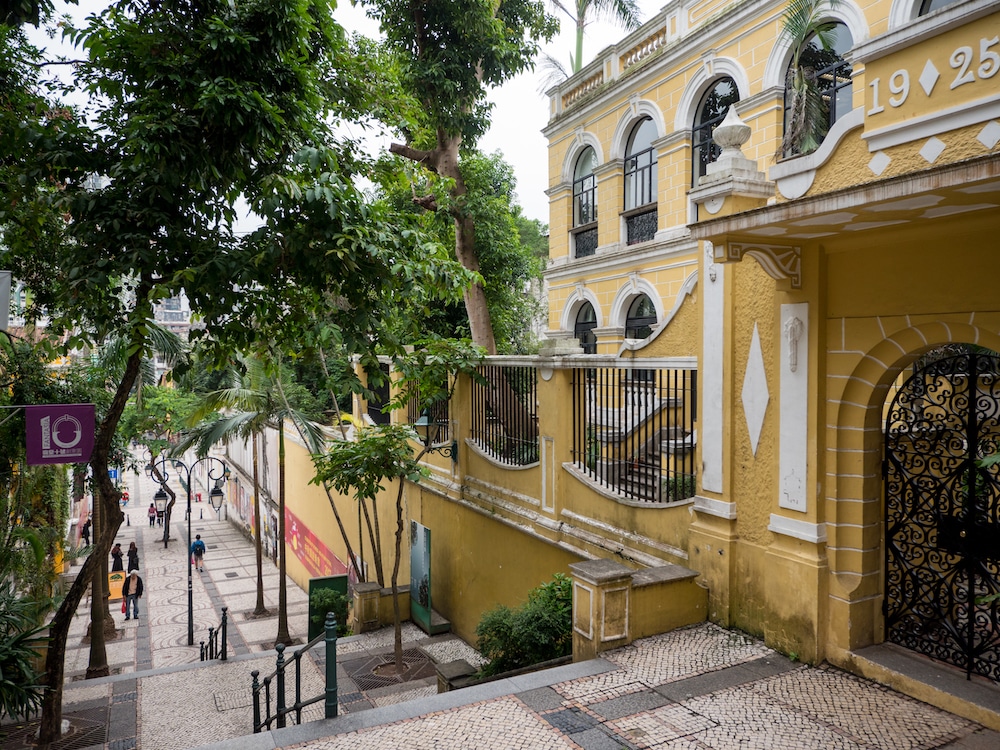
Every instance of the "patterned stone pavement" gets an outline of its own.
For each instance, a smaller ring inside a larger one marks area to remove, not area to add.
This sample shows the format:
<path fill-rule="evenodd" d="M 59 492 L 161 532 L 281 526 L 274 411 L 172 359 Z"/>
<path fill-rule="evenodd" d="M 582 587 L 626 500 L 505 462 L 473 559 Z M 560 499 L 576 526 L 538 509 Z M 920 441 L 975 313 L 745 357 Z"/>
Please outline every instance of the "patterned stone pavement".
<path fill-rule="evenodd" d="M 112 677 L 83 681 L 90 649 L 83 641 L 89 604 L 85 601 L 73 625 L 67 653 L 64 715 L 73 721 L 73 734 L 54 749 L 175 750 L 202 746 L 224 750 L 415 748 L 440 750 L 476 748 L 580 748 L 590 750 L 654 748 L 666 750 L 774 750 L 812 748 L 911 750 L 998 750 L 1000 733 L 831 667 L 813 668 L 791 662 L 749 637 L 706 624 L 642 640 L 597 659 L 438 695 L 433 676 L 398 684 L 370 685 L 362 667 L 392 648 L 392 629 L 338 641 L 339 717 L 322 720 L 322 703 L 303 710 L 303 725 L 252 735 L 250 672 L 271 673 L 277 617 L 249 618 L 256 599 L 256 567 L 253 545 L 206 504 L 194 504 L 191 529 L 206 540 L 205 572 L 192 574 L 196 644 L 217 624 L 222 605 L 229 607 L 229 661 L 199 664 L 199 646 L 187 646 L 187 527 L 182 506 L 175 514 L 170 545 L 164 550 L 160 527 L 150 529 L 145 515 L 155 487 L 146 477 L 131 476 L 129 522 L 118 534 L 123 547 L 136 540 L 146 589 L 139 620 L 127 622 L 115 611 L 119 637 L 106 648 Z M 478 665 L 478 654 L 452 635 L 428 638 L 412 624 L 404 626 L 404 648 L 420 650 L 436 663 L 462 658 Z M 305 593 L 289 582 L 289 626 L 293 637 L 304 643 L 308 605 Z M 323 688 L 324 650 L 303 661 L 303 695 L 317 694 Z M 265 560 L 265 604 L 275 613 L 278 570 Z M 0 748 L 24 747 L 0 740 Z"/>

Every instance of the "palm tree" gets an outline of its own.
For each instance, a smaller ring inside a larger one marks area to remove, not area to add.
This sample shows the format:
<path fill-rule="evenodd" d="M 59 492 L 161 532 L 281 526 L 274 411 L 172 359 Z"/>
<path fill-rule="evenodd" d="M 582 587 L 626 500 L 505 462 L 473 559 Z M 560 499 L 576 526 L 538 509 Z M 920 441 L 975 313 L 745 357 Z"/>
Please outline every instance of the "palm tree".
<path fill-rule="evenodd" d="M 554 83 L 580 71 L 582 67 L 584 33 L 587 25 L 596 18 L 603 18 L 616 22 L 629 31 L 635 30 L 641 25 L 639 8 L 636 0 L 577 0 L 572 9 L 560 0 L 552 0 L 553 5 L 570 19 L 574 24 L 576 32 L 575 53 L 570 55 L 570 68 L 568 72 L 555 59 L 548 55 L 543 55 L 543 67 L 547 70 L 546 81 Z"/>
<path fill-rule="evenodd" d="M 256 613 L 263 612 L 263 586 L 259 520 L 259 493 L 257 485 L 257 441 L 267 428 L 276 430 L 278 435 L 279 503 L 279 582 L 278 627 L 275 643 L 290 644 L 291 638 L 288 631 L 285 538 L 285 454 L 284 427 L 286 420 L 291 421 L 313 453 L 319 453 L 326 439 L 312 415 L 294 406 L 307 400 L 307 393 L 293 382 L 291 375 L 278 361 L 267 362 L 261 358 L 241 357 L 232 370 L 232 386 L 208 393 L 192 421 L 202 420 L 178 445 L 176 451 L 181 452 L 194 445 L 200 455 L 205 455 L 212 446 L 236 437 L 254 440 L 254 476 L 255 529 L 257 549 L 258 593 Z M 223 411 L 223 417 L 213 421 L 205 421 L 208 416 Z"/>
<path fill-rule="evenodd" d="M 835 42 L 835 22 L 829 20 L 828 13 L 839 5 L 839 0 L 790 0 L 782 21 L 781 37 L 790 40 L 792 53 L 786 81 L 786 95 L 789 99 L 784 133 L 779 156 L 789 156 L 809 153 L 817 148 L 828 130 L 828 112 L 816 75 L 816 67 L 809 62 L 810 43 L 815 39 L 825 52 L 831 50 Z"/>

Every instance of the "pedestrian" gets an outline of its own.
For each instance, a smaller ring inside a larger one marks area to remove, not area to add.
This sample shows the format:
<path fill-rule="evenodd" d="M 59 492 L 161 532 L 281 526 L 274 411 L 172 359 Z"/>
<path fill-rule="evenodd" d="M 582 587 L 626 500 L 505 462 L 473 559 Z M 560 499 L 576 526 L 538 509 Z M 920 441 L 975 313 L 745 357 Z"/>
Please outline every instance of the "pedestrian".
<path fill-rule="evenodd" d="M 194 567 L 198 569 L 201 573 L 203 570 L 203 558 L 206 547 L 199 534 L 191 545 L 191 554 Z"/>
<path fill-rule="evenodd" d="M 85 547 L 90 545 L 90 536 L 91 532 L 92 522 L 90 518 L 88 518 L 81 528 L 81 536 Z"/>
<path fill-rule="evenodd" d="M 112 571 L 124 571 L 123 560 L 123 554 L 120 543 L 116 543 L 110 553 L 113 560 Z"/>
<path fill-rule="evenodd" d="M 133 617 L 137 622 L 139 618 L 138 601 L 143 595 L 143 582 L 141 578 L 138 574 L 138 570 L 133 568 L 129 572 L 128 576 L 123 584 L 122 593 L 125 599 L 125 620 L 127 621 Z"/>
<path fill-rule="evenodd" d="M 127 554 L 128 570 L 138 570 L 139 566 L 139 562 L 138 551 L 135 542 L 131 542 Z"/>
<path fill-rule="evenodd" d="M 149 526 L 153 528 L 157 518 L 157 512 L 154 504 L 150 503 L 148 511 Z"/>

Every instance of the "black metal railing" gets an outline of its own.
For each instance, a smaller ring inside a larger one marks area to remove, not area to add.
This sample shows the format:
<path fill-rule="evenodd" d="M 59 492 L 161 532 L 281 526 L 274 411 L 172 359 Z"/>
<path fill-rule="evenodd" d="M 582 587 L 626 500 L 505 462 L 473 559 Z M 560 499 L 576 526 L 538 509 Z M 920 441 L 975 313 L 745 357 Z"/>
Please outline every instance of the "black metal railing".
<path fill-rule="evenodd" d="M 275 670 L 263 680 L 259 679 L 259 670 L 252 671 L 253 731 L 257 733 L 287 726 L 288 716 L 294 715 L 294 724 L 302 724 L 302 709 L 324 700 L 324 718 L 334 718 L 338 715 L 336 650 L 337 636 L 337 623 L 333 614 L 329 613 L 326 618 L 324 632 L 293 653 L 290 660 L 284 658 L 285 645 L 281 644 L 276 645 L 277 657 Z M 325 643 L 325 689 L 319 695 L 306 699 L 302 698 L 302 656 L 321 642 Z M 291 664 L 294 668 L 294 702 L 289 706 L 286 691 L 286 672 Z"/>
<path fill-rule="evenodd" d="M 213 660 L 217 658 L 225 662 L 228 658 L 227 629 L 227 607 L 222 607 L 221 623 L 218 628 L 210 627 L 209 632 L 208 641 L 200 641 L 200 661 Z"/>
<path fill-rule="evenodd" d="M 645 502 L 670 503 L 693 497 L 696 489 L 695 432 L 697 393 L 697 372 L 689 369 L 623 369 L 602 367 L 575 369 L 573 377 L 573 457 L 575 466 L 590 479 L 630 500 Z"/>
<path fill-rule="evenodd" d="M 484 382 L 472 382 L 470 436 L 484 453 L 503 463 L 521 466 L 539 461 L 537 414 L 537 368 L 529 366 L 487 365 L 478 368 Z"/>

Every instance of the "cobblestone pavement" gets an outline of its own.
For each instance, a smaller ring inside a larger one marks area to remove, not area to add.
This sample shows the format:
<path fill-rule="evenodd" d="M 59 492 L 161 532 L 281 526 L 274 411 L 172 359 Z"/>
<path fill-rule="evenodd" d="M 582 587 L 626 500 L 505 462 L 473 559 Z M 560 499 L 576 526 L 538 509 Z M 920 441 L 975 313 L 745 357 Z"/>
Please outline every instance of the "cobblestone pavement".
<path fill-rule="evenodd" d="M 67 649 L 64 717 L 71 721 L 71 732 L 53 749 L 174 750 L 203 746 L 223 750 L 412 748 L 417 749 L 544 748 L 651 748 L 677 750 L 777 750 L 792 748 L 1000 750 L 1000 733 L 831 667 L 813 668 L 791 662 L 749 637 L 706 624 L 638 641 L 601 658 L 438 695 L 431 664 L 463 659 L 478 666 L 479 654 L 451 634 L 429 638 L 409 622 L 404 627 L 404 648 L 428 659 L 417 679 L 402 683 L 372 681 L 371 665 L 392 649 L 392 628 L 337 642 L 339 718 L 324 720 L 321 702 L 303 710 L 303 724 L 252 735 L 251 671 L 268 674 L 274 669 L 278 570 L 265 559 L 265 602 L 273 615 L 259 619 L 248 616 L 256 601 L 256 566 L 253 546 L 236 527 L 218 519 L 208 503 L 194 504 L 191 529 L 206 541 L 205 572 L 191 575 L 196 644 L 217 624 L 222 606 L 229 607 L 229 661 L 199 664 L 199 647 L 187 645 L 187 526 L 179 500 L 168 548 L 163 547 L 161 527 L 150 528 L 145 514 L 156 486 L 145 477 L 128 476 L 131 502 L 117 540 L 137 543 L 146 591 L 137 623 L 114 611 L 119 636 L 106 647 L 111 677 L 83 681 L 90 651 L 84 640 L 89 603 L 85 599 L 74 622 Z M 305 593 L 289 581 L 289 630 L 298 643 L 306 641 L 308 604 Z M 303 696 L 322 691 L 325 654 L 322 648 L 303 661 Z M 25 747 L 24 741 L 5 739 L 0 729 L 0 748 Z"/>

